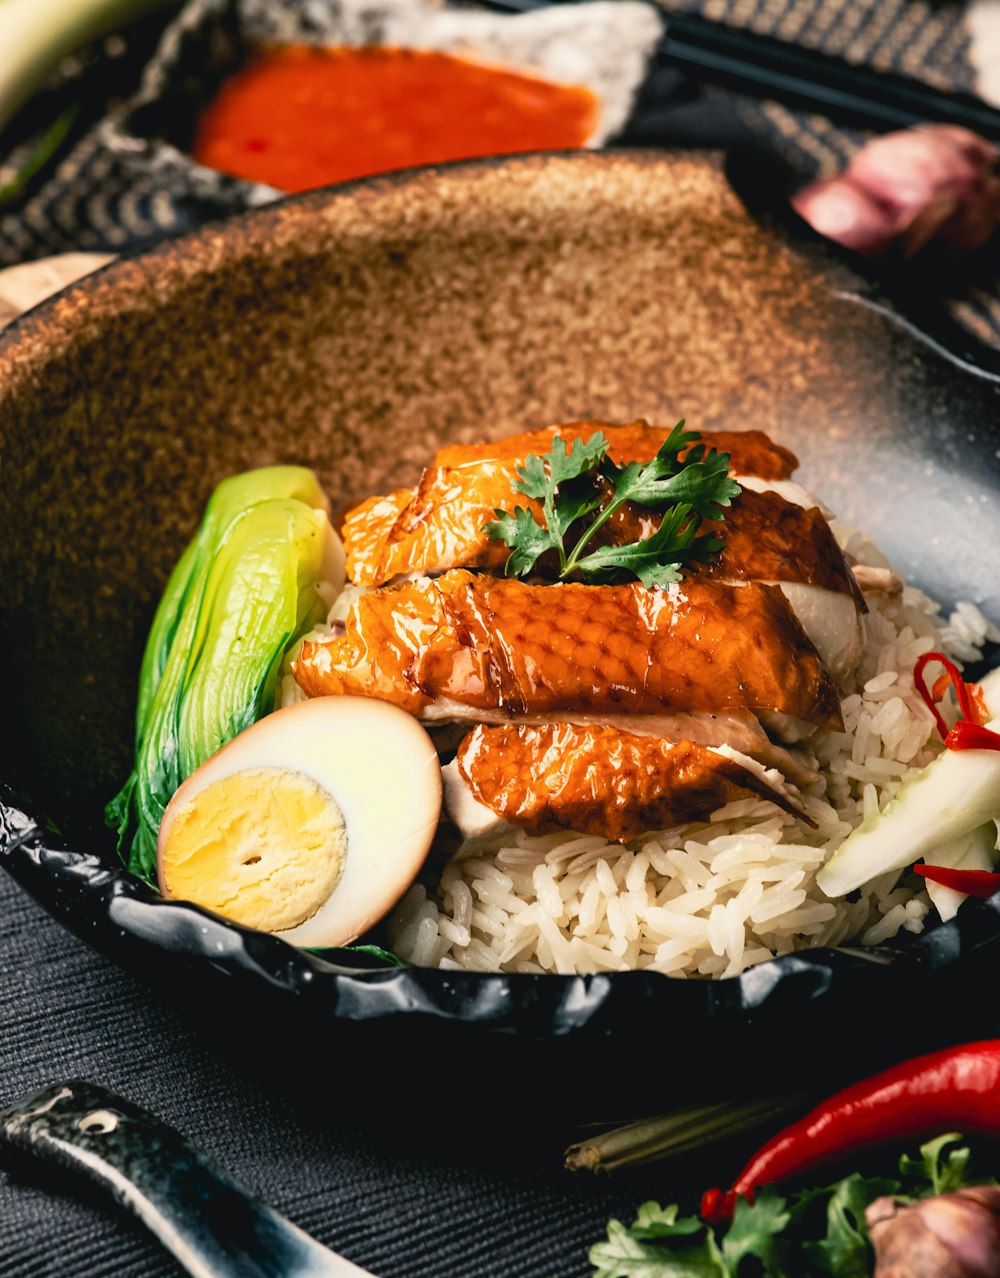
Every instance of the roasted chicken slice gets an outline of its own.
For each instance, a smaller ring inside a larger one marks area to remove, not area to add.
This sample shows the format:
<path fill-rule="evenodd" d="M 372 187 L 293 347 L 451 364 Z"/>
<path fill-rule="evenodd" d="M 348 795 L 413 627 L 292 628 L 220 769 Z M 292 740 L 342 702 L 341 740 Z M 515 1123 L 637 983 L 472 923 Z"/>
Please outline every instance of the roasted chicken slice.
<path fill-rule="evenodd" d="M 806 509 L 776 493 L 744 489 L 710 531 L 724 543 L 721 553 L 714 563 L 691 565 L 686 572 L 733 582 L 758 581 L 781 583 L 800 621 L 834 677 L 841 680 L 855 668 L 861 649 L 860 615 L 865 604 L 826 518 L 815 507 Z M 542 519 L 539 503 L 513 493 L 511 464 L 485 461 L 448 469 L 427 469 L 414 493 L 404 490 L 362 504 L 347 515 L 343 529 L 351 580 L 364 585 L 380 585 L 399 575 L 439 572 L 456 566 L 500 573 L 510 548 L 489 538 L 484 528 L 498 507 L 524 505 Z M 597 531 L 593 546 L 629 544 L 650 537 L 661 524 L 660 514 L 628 502 Z"/>
<path fill-rule="evenodd" d="M 531 432 L 506 436 L 499 440 L 476 444 L 446 446 L 436 453 L 435 466 L 447 468 L 488 460 L 522 463 L 529 453 L 544 454 L 550 451 L 554 436 L 559 435 L 569 444 L 577 438 L 586 440 L 599 431 L 609 440 L 609 455 L 617 464 L 651 461 L 671 432 L 672 427 L 654 426 L 642 419 L 626 424 L 616 424 L 598 420 L 585 420 L 553 425 Z M 774 443 L 762 431 L 700 431 L 700 441 L 710 449 L 730 452 L 733 473 L 754 475 L 766 480 L 787 480 L 798 466 L 798 460 L 790 450 Z"/>
<path fill-rule="evenodd" d="M 398 489 L 386 497 L 370 499 L 349 512 L 342 523 L 350 581 L 376 587 L 398 575 L 438 572 L 455 567 L 501 570 L 510 551 L 506 544 L 489 538 L 484 528 L 499 508 L 527 507 L 543 522 L 540 504 L 512 490 L 516 475 L 507 463 L 481 462 L 450 469 L 427 469 L 415 490 Z M 705 527 L 723 541 L 723 550 L 714 564 L 693 566 L 690 570 L 728 580 L 789 580 L 847 594 L 857 594 L 850 570 L 825 518 L 817 508 L 806 509 L 774 492 L 744 489 L 725 511 L 725 518 Z M 593 545 L 625 544 L 649 538 L 661 524 L 660 514 L 629 502 L 615 512 L 596 534 Z M 609 502 L 613 494 L 608 480 L 600 480 Z"/>
<path fill-rule="evenodd" d="M 648 589 L 640 585 L 596 586 L 567 583 L 540 586 L 457 570 L 360 595 L 348 611 L 342 635 L 304 642 L 292 669 L 306 696 L 353 692 L 391 701 L 424 718 L 441 699 L 468 708 L 470 720 L 484 710 L 503 710 L 509 717 L 574 712 L 657 714 L 666 711 L 771 710 L 824 727 L 842 726 L 836 687 L 779 588 L 755 583 L 738 586 L 692 578 L 665 589 Z"/>
<path fill-rule="evenodd" d="M 540 834 L 563 828 L 625 842 L 647 832 L 698 819 L 733 800 L 752 795 L 770 800 L 787 812 L 804 815 L 781 789 L 778 774 L 769 776 L 748 758 L 693 744 L 637 735 L 603 725 L 548 724 L 535 727 L 524 725 L 478 726 L 463 739 L 454 761 L 445 770 L 445 799 L 449 814 L 465 838 L 489 835 L 509 824 Z"/>
<path fill-rule="evenodd" d="M 516 476 L 512 463 L 484 462 L 461 467 L 425 469 L 416 489 L 397 489 L 385 497 L 370 498 L 346 514 L 341 531 L 347 556 L 347 576 L 356 585 L 379 586 L 402 574 L 439 572 L 454 567 L 486 569 L 501 572 L 511 549 L 504 543 L 489 538 L 484 526 L 495 517 L 496 507 L 528 506 L 542 520 L 541 504 L 512 491 Z"/>
<path fill-rule="evenodd" d="M 724 545 L 713 562 L 691 564 L 686 573 L 728 582 L 756 581 L 779 585 L 827 669 L 838 680 L 845 680 L 855 670 L 863 648 L 861 617 L 868 607 L 826 518 L 817 507 L 804 508 L 773 491 L 760 492 L 745 487 L 711 531 Z M 594 539 L 597 544 L 624 545 L 652 537 L 661 524 L 660 514 L 627 502 L 599 529 Z"/>

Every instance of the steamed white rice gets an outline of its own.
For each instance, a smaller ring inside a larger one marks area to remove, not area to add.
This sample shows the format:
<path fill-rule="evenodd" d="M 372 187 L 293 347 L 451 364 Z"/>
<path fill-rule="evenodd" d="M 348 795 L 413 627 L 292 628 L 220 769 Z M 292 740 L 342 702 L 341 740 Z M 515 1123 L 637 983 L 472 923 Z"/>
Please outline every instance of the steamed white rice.
<path fill-rule="evenodd" d="M 873 883 L 854 900 L 831 900 L 815 885 L 815 873 L 865 815 L 884 808 L 910 773 L 925 766 L 940 750 L 931 716 L 914 687 L 912 669 L 920 654 L 941 648 L 960 661 L 976 659 L 985 640 L 999 637 L 975 605 L 963 602 L 945 622 L 936 605 L 918 590 L 906 586 L 901 593 L 869 592 L 865 649 L 853 688 L 842 703 L 846 732 L 821 732 L 809 740 L 822 778 L 802 792 L 806 809 L 818 826 L 814 831 L 768 802 L 747 798 L 715 811 L 709 820 L 651 833 L 627 845 L 568 832 L 535 838 L 522 832 L 495 848 L 462 846 L 435 882 L 417 882 L 390 920 L 389 944 L 414 965 L 482 971 L 575 974 L 647 968 L 674 976 L 721 977 L 733 975 L 772 957 L 813 946 L 882 943 L 903 929 L 919 933 L 932 906 L 919 878 L 895 872 Z M 886 568 L 886 561 L 863 535 L 833 524 L 844 549 L 860 564 Z"/>

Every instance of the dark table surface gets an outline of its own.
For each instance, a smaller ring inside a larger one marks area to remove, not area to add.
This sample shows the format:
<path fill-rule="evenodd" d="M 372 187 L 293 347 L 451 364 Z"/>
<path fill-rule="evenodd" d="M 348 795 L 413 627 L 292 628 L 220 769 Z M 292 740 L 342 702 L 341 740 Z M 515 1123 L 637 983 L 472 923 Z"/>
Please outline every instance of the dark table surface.
<path fill-rule="evenodd" d="M 513 1094 L 481 1088 L 460 1054 L 444 1057 L 434 1039 L 427 1040 L 427 1060 L 401 1059 L 387 1071 L 396 1084 L 384 1104 L 359 1085 L 367 1046 L 342 1031 L 304 1026 L 275 1053 L 267 1024 L 247 1025 L 245 1038 L 209 1006 L 195 1008 L 116 969 L 58 926 L 4 874 L 0 877 L 0 1103 L 7 1105 L 51 1083 L 78 1077 L 102 1084 L 167 1119 L 248 1186 L 306 1230 L 383 1278 L 439 1274 L 551 1277 L 588 1274 L 587 1248 L 601 1238 L 608 1215 L 632 1217 L 638 1204 L 679 1179 L 654 1166 L 616 1179 L 569 1173 L 562 1168 L 562 1150 L 579 1132 L 565 1117 L 519 1119 Z M 40 1166 L 37 1185 L 22 1172 L 0 1176 L 0 1274 L 25 1278 L 178 1274 L 182 1271 L 132 1219 L 100 1199 L 53 1184 Z M 594 1079 L 594 1114 L 635 1104 L 621 1095 L 621 1079 Z M 560 1080 L 540 1075 L 537 1093 L 557 1092 Z"/>

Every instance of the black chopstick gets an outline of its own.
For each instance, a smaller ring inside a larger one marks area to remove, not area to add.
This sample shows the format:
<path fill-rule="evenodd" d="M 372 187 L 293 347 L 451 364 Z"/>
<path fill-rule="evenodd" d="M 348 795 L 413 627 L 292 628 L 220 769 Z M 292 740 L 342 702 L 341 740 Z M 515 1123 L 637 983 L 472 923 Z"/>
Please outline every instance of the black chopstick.
<path fill-rule="evenodd" d="M 968 93 L 946 92 L 909 77 L 852 64 L 833 56 L 686 13 L 665 13 L 667 32 L 658 50 L 657 65 L 675 68 L 695 79 L 718 84 L 755 97 L 772 99 L 789 106 L 818 113 L 841 123 L 881 131 L 931 122 L 964 126 L 995 141 L 1000 141 L 1000 110 Z M 482 6 L 504 12 L 525 12 L 548 6 L 548 0 L 480 0 Z"/>

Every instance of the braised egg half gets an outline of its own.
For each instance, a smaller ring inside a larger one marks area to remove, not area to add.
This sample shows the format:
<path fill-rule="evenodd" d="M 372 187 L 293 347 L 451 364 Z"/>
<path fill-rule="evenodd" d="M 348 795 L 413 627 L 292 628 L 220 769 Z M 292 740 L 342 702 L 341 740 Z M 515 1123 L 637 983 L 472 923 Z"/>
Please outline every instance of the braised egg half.
<path fill-rule="evenodd" d="M 442 787 L 438 757 L 427 733 L 408 713 L 388 703 L 365 697 L 327 696 L 300 702 L 268 715 L 235 737 L 186 779 L 167 805 L 157 839 L 157 872 L 163 896 L 191 901 L 238 923 L 279 935 L 297 946 L 324 947 L 349 944 L 387 914 L 417 876 L 430 848 L 440 817 Z"/>

